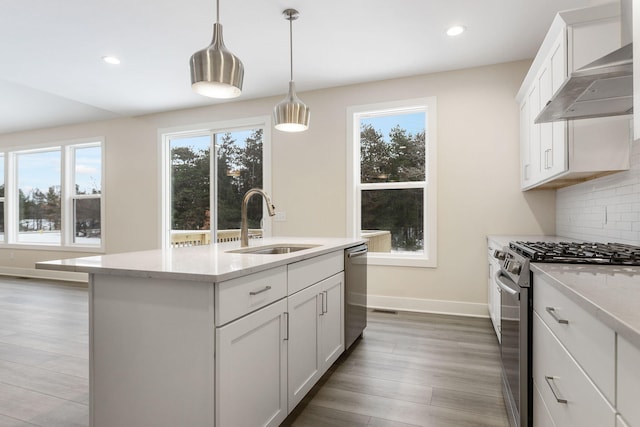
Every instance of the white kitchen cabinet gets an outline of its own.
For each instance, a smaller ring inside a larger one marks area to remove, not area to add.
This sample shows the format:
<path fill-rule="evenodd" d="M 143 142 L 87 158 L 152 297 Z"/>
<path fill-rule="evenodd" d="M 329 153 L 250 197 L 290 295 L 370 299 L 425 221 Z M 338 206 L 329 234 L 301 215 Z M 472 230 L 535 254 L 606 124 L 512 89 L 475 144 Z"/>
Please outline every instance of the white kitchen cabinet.
<path fill-rule="evenodd" d="M 534 124 L 535 118 L 571 72 L 620 47 L 620 6 L 612 3 L 573 11 L 562 12 L 557 15 L 516 97 L 520 107 L 521 188 L 525 190 L 536 188 L 557 188 L 609 173 L 629 168 L 630 118 L 627 116 L 554 122 L 550 123 Z"/>
<path fill-rule="evenodd" d="M 340 355 L 344 350 L 344 273 L 339 273 L 316 284 L 308 287 L 288 297 L 289 329 L 289 369 L 288 373 L 289 411 L 293 409 Z"/>
<path fill-rule="evenodd" d="M 617 343 L 617 395 L 618 399 L 617 404 L 617 408 L 622 418 L 627 421 L 628 427 L 636 427 L 640 426 L 640 407 L 639 403 L 640 389 L 640 349 L 619 335 Z"/>
<path fill-rule="evenodd" d="M 534 395 L 534 409 L 544 404 L 549 412 L 551 418 L 556 426 L 569 427 L 595 426 L 602 427 L 614 427 L 616 422 L 616 411 L 593 383 L 585 372 L 578 364 L 537 313 L 534 310 L 533 321 L 533 359 L 532 364 L 534 385 L 540 393 Z M 534 427 L 544 427 L 544 419 L 534 419 Z M 535 402 L 535 400 L 541 398 L 543 402 Z"/>
<path fill-rule="evenodd" d="M 288 415 L 287 396 L 287 300 L 283 299 L 268 306 L 217 329 L 216 334 L 216 427 L 259 426 L 278 426 Z"/>
<path fill-rule="evenodd" d="M 500 288 L 496 282 L 495 275 L 501 269 L 498 261 L 494 256 L 496 250 L 502 250 L 499 244 L 489 239 L 488 242 L 488 276 L 487 280 L 488 286 L 487 291 L 489 316 L 498 339 L 498 341 L 501 341 L 501 299 Z"/>
<path fill-rule="evenodd" d="M 233 320 L 287 296 L 287 266 L 283 266 L 217 283 L 215 289 L 215 322 L 217 326 L 221 326 Z"/>
<path fill-rule="evenodd" d="M 343 250 L 219 283 L 216 287 L 216 404 L 216 426 L 278 426 L 289 412 L 297 405 L 344 350 L 344 277 Z"/>
<path fill-rule="evenodd" d="M 327 279 L 320 283 L 323 295 L 322 299 L 323 311 L 321 318 L 321 334 L 320 356 L 322 364 L 322 373 L 324 374 L 328 369 L 337 359 L 344 350 L 344 273 L 340 273 Z"/>
<path fill-rule="evenodd" d="M 293 409 L 313 386 L 321 376 L 321 366 L 319 345 L 320 341 L 320 315 L 322 311 L 321 291 L 318 284 L 307 288 L 292 295 L 288 299 L 289 327 L 289 335 L 290 339 L 288 352 L 289 356 L 288 391 L 289 410 Z"/>
<path fill-rule="evenodd" d="M 544 275 L 536 275 L 534 282 L 534 310 L 577 362 L 584 371 L 588 373 L 589 377 L 610 402 L 615 402 L 615 332 L 595 317 L 590 314 L 550 284 Z"/>
<path fill-rule="evenodd" d="M 640 0 L 633 0 L 632 5 L 633 25 L 633 86 L 634 94 L 633 98 L 634 110 L 633 123 L 634 135 L 634 139 L 640 139 Z"/>
<path fill-rule="evenodd" d="M 535 383 L 532 388 L 534 397 L 533 398 L 533 427 L 556 427 L 556 426 L 547 407 L 546 406 L 539 389 Z"/>

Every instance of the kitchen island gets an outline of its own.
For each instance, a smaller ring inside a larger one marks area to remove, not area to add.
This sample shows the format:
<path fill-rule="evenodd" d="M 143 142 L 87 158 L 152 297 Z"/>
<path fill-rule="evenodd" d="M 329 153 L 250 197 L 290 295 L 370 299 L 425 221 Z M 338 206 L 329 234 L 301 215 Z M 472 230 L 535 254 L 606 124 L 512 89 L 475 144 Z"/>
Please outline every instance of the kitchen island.
<path fill-rule="evenodd" d="M 362 243 L 361 239 L 337 238 L 269 238 L 251 241 L 251 246 L 272 248 L 291 247 L 291 253 L 237 253 L 239 242 L 98 256 L 38 263 L 36 268 L 89 273 L 90 426 L 202 426 L 279 425 L 344 350 L 344 249 Z"/>

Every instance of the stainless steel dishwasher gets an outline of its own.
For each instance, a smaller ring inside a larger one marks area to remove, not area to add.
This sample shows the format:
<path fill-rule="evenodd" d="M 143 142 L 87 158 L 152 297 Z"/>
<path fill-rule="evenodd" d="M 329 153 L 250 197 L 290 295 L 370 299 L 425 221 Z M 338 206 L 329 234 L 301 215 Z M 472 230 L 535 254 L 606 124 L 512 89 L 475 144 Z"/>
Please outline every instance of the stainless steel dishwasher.
<path fill-rule="evenodd" d="M 366 244 L 362 244 L 349 248 L 345 249 L 344 257 L 345 275 L 345 350 L 349 348 L 362 334 L 367 324 L 367 256 L 368 248 Z"/>

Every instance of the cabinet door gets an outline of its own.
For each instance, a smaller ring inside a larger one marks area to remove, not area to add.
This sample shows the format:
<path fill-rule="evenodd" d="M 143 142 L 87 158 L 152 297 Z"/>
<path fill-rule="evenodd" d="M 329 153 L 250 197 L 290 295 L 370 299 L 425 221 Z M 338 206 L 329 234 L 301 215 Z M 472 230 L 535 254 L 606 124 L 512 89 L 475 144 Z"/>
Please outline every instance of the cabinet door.
<path fill-rule="evenodd" d="M 286 317 L 287 301 L 283 299 L 216 330 L 216 396 L 215 400 L 216 410 L 216 427 L 224 427 L 278 426 L 286 417 L 287 413 L 287 338 Z"/>
<path fill-rule="evenodd" d="M 520 148 L 521 170 L 521 188 L 526 188 L 532 183 L 531 176 L 532 172 L 531 155 L 531 146 L 530 121 L 531 123 L 529 108 L 530 108 L 528 98 L 525 98 L 520 105 Z"/>
<path fill-rule="evenodd" d="M 540 145 L 541 181 L 550 178 L 566 170 L 566 155 L 567 137 L 566 124 L 563 120 L 559 122 L 545 123 L 534 125 L 540 128 Z M 538 81 L 540 101 L 540 111 L 546 105 L 567 77 L 566 35 L 563 30 L 554 43 L 540 70 Z"/>
<path fill-rule="evenodd" d="M 320 356 L 322 367 L 322 373 L 326 372 L 331 365 L 341 355 L 344 349 L 344 273 L 340 273 L 321 282 L 322 298 L 321 334 Z"/>
<path fill-rule="evenodd" d="M 634 93 L 633 100 L 635 113 L 633 119 L 634 139 L 640 139 L 640 114 L 636 112 L 640 112 L 640 29 L 640 4 L 640 0 L 633 0 L 632 6 L 633 22 L 633 27 L 636 31 L 633 31 L 633 56 L 635 59 L 633 62 L 633 87 Z"/>
<path fill-rule="evenodd" d="M 289 325 L 289 335 L 288 358 L 289 362 L 288 379 L 288 402 L 289 412 L 293 409 L 313 386 L 321 376 L 321 370 L 319 354 L 320 332 L 320 321 L 322 312 L 321 299 L 322 292 L 320 282 L 292 295 L 288 299 Z"/>
<path fill-rule="evenodd" d="M 527 100 L 529 116 L 529 132 L 530 168 L 529 179 L 531 183 L 536 183 L 540 181 L 541 167 L 540 153 L 541 147 L 541 139 L 540 126 L 533 123 L 540 110 L 540 99 L 538 82 L 536 79 L 531 88 Z"/>

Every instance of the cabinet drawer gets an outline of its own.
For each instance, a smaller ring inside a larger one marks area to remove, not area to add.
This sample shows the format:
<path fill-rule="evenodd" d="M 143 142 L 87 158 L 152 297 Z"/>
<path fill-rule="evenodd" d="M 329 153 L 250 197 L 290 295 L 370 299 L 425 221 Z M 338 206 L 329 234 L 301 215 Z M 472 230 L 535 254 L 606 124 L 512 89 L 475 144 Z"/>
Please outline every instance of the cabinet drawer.
<path fill-rule="evenodd" d="M 220 326 L 286 296 L 287 288 L 287 274 L 286 265 L 269 270 L 218 283 L 215 286 L 215 320 L 216 326 Z"/>
<path fill-rule="evenodd" d="M 333 275 L 344 270 L 344 251 L 337 251 L 325 255 L 291 264 L 288 267 L 288 294 L 290 295 Z"/>
<path fill-rule="evenodd" d="M 535 383 L 533 386 L 533 427 L 556 427 L 556 426 L 552 419 L 548 409 L 545 404 L 541 394 Z"/>
<path fill-rule="evenodd" d="M 561 342 L 607 398 L 610 402 L 614 402 L 615 378 L 615 332 L 576 304 L 546 281 L 544 276 L 536 275 L 534 279 L 534 309 Z"/>
<path fill-rule="evenodd" d="M 569 354 L 538 315 L 534 312 L 533 319 L 533 380 L 556 426 L 569 427 L 595 426 L 602 427 L 615 427 L 616 412 L 575 361 Z"/>
<path fill-rule="evenodd" d="M 640 349 L 627 341 L 622 337 L 618 335 L 618 360 L 617 379 L 618 383 L 617 398 L 617 408 L 624 419 L 630 427 L 636 427 L 640 426 L 640 408 L 639 404 L 640 388 Z"/>

